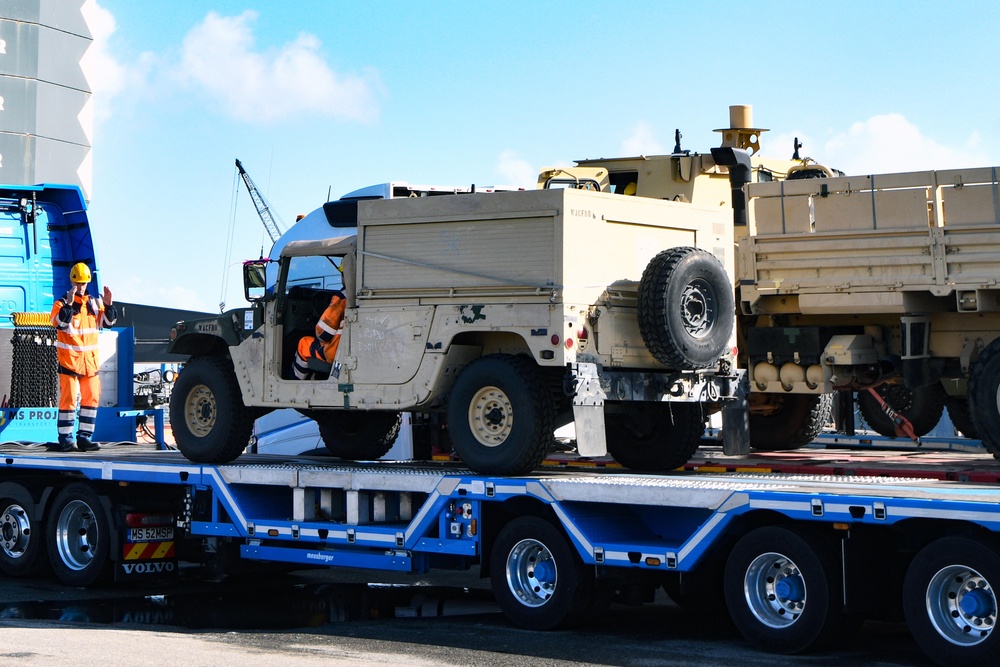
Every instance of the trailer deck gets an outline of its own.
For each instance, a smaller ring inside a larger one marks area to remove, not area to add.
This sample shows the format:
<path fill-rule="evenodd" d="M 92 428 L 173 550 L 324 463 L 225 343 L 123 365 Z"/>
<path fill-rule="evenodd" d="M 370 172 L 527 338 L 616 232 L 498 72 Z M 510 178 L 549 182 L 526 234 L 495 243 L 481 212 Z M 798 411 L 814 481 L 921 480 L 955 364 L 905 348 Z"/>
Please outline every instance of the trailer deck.
<path fill-rule="evenodd" d="M 346 462 L 328 457 L 286 457 L 246 454 L 233 464 L 195 464 L 176 452 L 134 443 L 104 443 L 100 452 L 48 453 L 42 444 L 0 443 L 2 518 L 0 566 L 13 576 L 30 573 L 46 553 L 58 578 L 68 585 L 90 585 L 113 575 L 117 581 L 176 573 L 179 562 L 199 558 L 209 574 L 238 559 L 312 567 L 349 567 L 420 574 L 436 570 L 473 568 L 489 578 L 498 602 L 512 624 L 531 629 L 552 628 L 596 613 L 616 595 L 663 586 L 677 601 L 727 607 L 741 631 L 759 645 L 786 653 L 819 645 L 851 615 L 905 618 L 922 649 L 945 665 L 958 655 L 993 665 L 1000 638 L 993 630 L 999 613 L 991 582 L 1000 579 L 1000 469 L 987 454 L 944 452 L 881 452 L 820 449 L 739 458 L 723 456 L 719 447 L 705 446 L 686 468 L 659 475 L 638 474 L 601 461 L 560 459 L 524 476 L 491 476 L 474 473 L 457 462 Z"/>

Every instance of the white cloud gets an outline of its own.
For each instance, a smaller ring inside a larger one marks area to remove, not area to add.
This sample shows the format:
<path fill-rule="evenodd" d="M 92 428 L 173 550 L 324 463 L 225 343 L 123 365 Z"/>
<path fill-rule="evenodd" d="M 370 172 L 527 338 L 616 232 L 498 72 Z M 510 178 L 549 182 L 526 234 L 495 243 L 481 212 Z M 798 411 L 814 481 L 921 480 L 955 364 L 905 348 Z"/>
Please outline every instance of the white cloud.
<path fill-rule="evenodd" d="M 655 132 L 651 126 L 645 121 L 638 121 L 633 128 L 631 133 L 622 143 L 622 156 L 655 155 L 664 154 L 664 149 L 656 137 Z"/>
<path fill-rule="evenodd" d="M 181 50 L 181 60 L 175 73 L 180 79 L 193 85 L 210 98 L 219 112 L 244 120 L 265 122 L 305 112 L 363 121 L 371 120 L 378 114 L 377 95 L 381 90 L 377 76 L 372 70 L 360 75 L 337 73 L 322 58 L 320 40 L 312 35 L 303 32 L 294 40 L 274 50 L 256 51 L 252 26 L 258 15 L 249 9 L 238 16 L 228 17 L 211 12 L 185 36 Z"/>
<path fill-rule="evenodd" d="M 974 167 L 991 164 L 991 160 L 982 146 L 981 137 L 977 132 L 972 132 L 963 146 L 946 146 L 923 134 L 919 128 L 899 113 L 874 116 L 866 120 L 854 123 L 848 130 L 835 133 L 824 141 L 814 139 L 803 133 L 796 133 L 805 146 L 800 155 L 812 157 L 822 163 L 841 170 L 848 174 L 884 173 Z M 772 147 L 788 146 L 787 156 L 780 150 L 780 156 L 791 157 L 792 134 L 775 135 L 763 152 L 768 155 L 779 156 Z"/>
<path fill-rule="evenodd" d="M 499 157 L 496 172 L 500 178 L 496 185 L 511 185 L 531 188 L 535 185 L 538 175 L 538 170 L 525 160 L 519 158 L 516 152 L 512 150 L 504 150 Z"/>
<path fill-rule="evenodd" d="M 370 121 L 377 117 L 384 90 L 375 70 L 366 70 L 359 74 L 345 74 L 334 71 L 323 58 L 321 41 L 315 36 L 305 32 L 277 49 L 261 50 L 256 48 L 253 26 L 258 13 L 248 10 L 237 16 L 227 17 L 211 12 L 185 36 L 179 49 L 160 53 L 144 52 L 128 60 L 116 57 L 113 46 L 117 25 L 114 15 L 95 0 L 85 0 L 82 10 L 94 39 L 82 62 L 94 99 L 93 119 L 99 124 L 111 117 L 115 98 L 126 94 L 163 95 L 165 91 L 194 90 L 206 99 L 217 113 L 249 122 L 267 122 L 303 113 L 311 113 L 357 121 Z"/>
<path fill-rule="evenodd" d="M 92 34 L 93 40 L 82 59 L 81 64 L 93 94 L 93 116 L 98 122 L 110 116 L 111 112 L 110 101 L 126 86 L 127 68 L 112 55 L 109 48 L 109 41 L 117 29 L 117 23 L 112 13 L 103 7 L 95 0 L 86 0 L 80 9 Z"/>

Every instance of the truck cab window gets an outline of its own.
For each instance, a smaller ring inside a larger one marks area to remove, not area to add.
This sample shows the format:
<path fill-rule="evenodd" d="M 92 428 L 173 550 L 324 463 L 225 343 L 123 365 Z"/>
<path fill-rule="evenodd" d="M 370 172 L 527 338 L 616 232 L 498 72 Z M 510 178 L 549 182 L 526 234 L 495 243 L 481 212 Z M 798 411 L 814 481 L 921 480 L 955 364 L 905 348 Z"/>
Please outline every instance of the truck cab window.
<path fill-rule="evenodd" d="M 608 175 L 611 187 L 611 191 L 616 194 L 633 194 L 639 179 L 639 175 L 637 171 L 624 171 L 620 172 L 612 172 Z M 630 192 L 625 192 L 627 188 Z M 629 188 L 630 183 L 632 187 Z"/>

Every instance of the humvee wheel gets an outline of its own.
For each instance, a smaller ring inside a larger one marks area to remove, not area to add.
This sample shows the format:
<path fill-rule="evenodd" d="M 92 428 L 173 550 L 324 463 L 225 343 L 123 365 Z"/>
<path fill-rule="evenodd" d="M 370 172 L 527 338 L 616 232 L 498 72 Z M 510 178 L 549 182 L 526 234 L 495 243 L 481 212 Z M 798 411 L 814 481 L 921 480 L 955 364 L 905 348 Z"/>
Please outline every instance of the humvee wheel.
<path fill-rule="evenodd" d="M 249 442 L 253 420 L 252 414 L 243 403 L 236 378 L 228 360 L 212 357 L 201 357 L 190 360 L 179 373 L 171 394 L 170 409 L 170 424 L 181 453 L 191 461 L 202 463 L 225 463 L 237 458 Z"/>
<path fill-rule="evenodd" d="M 391 449 L 399 433 L 401 422 L 401 414 L 397 412 L 369 411 L 310 410 L 303 413 L 317 422 L 322 440 L 330 453 L 342 459 L 372 461 L 380 458 Z"/>
<path fill-rule="evenodd" d="M 954 426 L 961 434 L 967 438 L 974 439 L 980 439 L 981 435 L 976 425 L 969 407 L 968 402 L 965 396 L 948 396 L 945 400 L 945 405 L 948 415 Z"/>
<path fill-rule="evenodd" d="M 704 431 L 705 419 L 697 403 L 623 403 L 619 412 L 606 413 L 608 451 L 617 462 L 630 469 L 640 471 L 666 471 L 675 469 L 685 464 L 697 449 Z"/>
<path fill-rule="evenodd" d="M 944 410 L 946 396 L 943 389 L 939 383 L 927 386 L 912 388 L 899 384 L 884 384 L 874 389 L 892 409 L 909 420 L 916 436 L 920 437 L 930 432 L 939 422 Z M 869 391 L 859 391 L 857 395 L 858 407 L 865 420 L 873 430 L 884 436 L 893 438 L 897 436 L 896 426 Z"/>
<path fill-rule="evenodd" d="M 553 443 L 554 421 L 552 399 L 547 387 L 530 360 L 509 355 L 491 355 L 473 361 L 461 372 L 452 390 L 448 407 L 449 432 L 454 450 L 471 469 L 484 474 L 517 475 L 529 472 L 539 465 Z"/>
<path fill-rule="evenodd" d="M 967 394 L 968 407 L 981 436 L 983 445 L 995 458 L 1000 459 L 1000 339 L 995 339 L 984 348 L 972 364 Z"/>
<path fill-rule="evenodd" d="M 832 406 L 832 394 L 793 394 L 751 393 L 750 400 L 749 429 L 750 445 L 752 449 L 763 451 L 785 451 L 797 449 L 807 445 L 819 434 L 830 418 Z"/>
<path fill-rule="evenodd" d="M 733 289 L 722 263 L 709 252 L 694 247 L 678 247 L 661 252 L 648 263 L 640 280 L 637 306 L 640 332 L 651 354 L 672 370 L 694 370 L 713 366 L 727 350 L 734 329 L 735 309 Z"/>
<path fill-rule="evenodd" d="M 210 434 L 212 429 L 215 425 L 218 408 L 214 396 L 208 387 L 200 384 L 193 388 L 184 401 L 183 409 L 186 417 L 186 422 L 192 434 L 202 438 Z"/>

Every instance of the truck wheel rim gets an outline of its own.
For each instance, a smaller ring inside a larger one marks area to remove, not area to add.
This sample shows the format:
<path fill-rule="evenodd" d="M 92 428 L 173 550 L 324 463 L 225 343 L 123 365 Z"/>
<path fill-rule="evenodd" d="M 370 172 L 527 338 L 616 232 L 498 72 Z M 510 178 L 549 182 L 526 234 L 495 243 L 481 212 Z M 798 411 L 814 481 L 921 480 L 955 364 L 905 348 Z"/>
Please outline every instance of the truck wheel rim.
<path fill-rule="evenodd" d="M 528 607 L 537 608 L 547 603 L 554 593 L 557 583 L 557 567 L 551 552 L 541 543 L 533 539 L 525 539 L 516 544 L 511 550 L 508 556 L 506 569 L 508 586 L 518 601 Z"/>
<path fill-rule="evenodd" d="M 981 574 L 970 568 L 959 565 L 952 565 L 942 569 L 933 576 L 928 584 L 925 601 L 928 617 L 939 634 L 951 643 L 962 646 L 972 646 L 985 641 L 994 630 L 997 620 L 997 600 L 991 585 Z"/>
<path fill-rule="evenodd" d="M 715 291 L 708 281 L 701 279 L 696 279 L 686 285 L 681 298 L 681 315 L 684 327 L 688 334 L 697 339 L 703 339 L 710 334 L 716 317 L 717 305 L 717 299 Z"/>
<path fill-rule="evenodd" d="M 214 427 L 218 410 L 214 395 L 206 385 L 198 385 L 189 392 L 184 404 L 184 411 L 187 427 L 194 436 L 201 438 L 208 436 Z"/>
<path fill-rule="evenodd" d="M 28 548 L 31 531 L 30 519 L 25 511 L 20 505 L 13 504 L 4 509 L 0 519 L 0 547 L 8 558 L 15 559 L 22 557 Z"/>
<path fill-rule="evenodd" d="M 510 400 L 504 391 L 494 386 L 489 386 L 481 389 L 475 394 L 470 404 L 469 413 L 469 421 L 470 431 L 479 443 L 488 447 L 496 447 L 503 443 L 509 435 L 513 426 L 513 412 Z"/>
<path fill-rule="evenodd" d="M 98 537 L 98 529 L 97 522 L 91 507 L 85 502 L 77 500 L 67 504 L 60 513 L 57 522 L 55 534 L 56 538 L 56 547 L 62 563 L 71 570 L 78 571 L 85 569 L 93 560 Z"/>
<path fill-rule="evenodd" d="M 744 581 L 745 598 L 752 614 L 763 624 L 772 628 L 785 628 L 796 622 L 802 616 L 806 603 L 806 586 L 800 570 L 792 560 L 781 554 L 771 552 L 758 556 L 748 567 Z"/>

